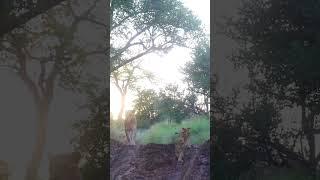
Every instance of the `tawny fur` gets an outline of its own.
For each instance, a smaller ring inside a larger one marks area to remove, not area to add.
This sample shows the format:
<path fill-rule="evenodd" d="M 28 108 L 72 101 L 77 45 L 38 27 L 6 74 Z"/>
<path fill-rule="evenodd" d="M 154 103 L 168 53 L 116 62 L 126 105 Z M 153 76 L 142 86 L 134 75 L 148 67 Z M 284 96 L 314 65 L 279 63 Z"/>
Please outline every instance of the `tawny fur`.
<path fill-rule="evenodd" d="M 178 140 L 175 145 L 175 154 L 178 159 L 179 162 L 182 161 L 184 153 L 185 148 L 191 144 L 189 144 L 190 134 L 190 128 L 182 128 L 179 135 Z"/>
<path fill-rule="evenodd" d="M 124 121 L 125 132 L 127 139 L 128 143 L 132 145 L 135 145 L 135 138 L 136 134 L 137 122 L 136 120 L 134 111 L 129 111 L 126 113 L 126 117 Z"/>

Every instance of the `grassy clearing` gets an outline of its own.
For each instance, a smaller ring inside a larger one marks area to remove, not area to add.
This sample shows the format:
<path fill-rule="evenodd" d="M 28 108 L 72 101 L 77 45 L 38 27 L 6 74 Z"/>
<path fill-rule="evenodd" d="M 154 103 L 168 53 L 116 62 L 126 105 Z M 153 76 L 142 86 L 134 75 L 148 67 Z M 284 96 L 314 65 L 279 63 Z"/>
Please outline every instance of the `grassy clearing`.
<path fill-rule="evenodd" d="M 169 144 L 174 142 L 178 135 L 176 133 L 180 131 L 181 128 L 191 128 L 191 140 L 190 138 L 192 144 L 201 144 L 210 138 L 210 124 L 208 116 L 197 116 L 192 118 L 184 120 L 180 123 L 168 123 L 167 121 L 163 121 L 155 124 L 146 130 L 138 130 L 136 140 L 137 138 L 137 143 L 142 144 L 154 143 L 161 144 Z M 111 138 L 115 139 L 122 142 L 125 142 L 125 136 L 123 126 L 121 122 L 116 121 L 112 121 L 110 130 L 111 132 Z"/>

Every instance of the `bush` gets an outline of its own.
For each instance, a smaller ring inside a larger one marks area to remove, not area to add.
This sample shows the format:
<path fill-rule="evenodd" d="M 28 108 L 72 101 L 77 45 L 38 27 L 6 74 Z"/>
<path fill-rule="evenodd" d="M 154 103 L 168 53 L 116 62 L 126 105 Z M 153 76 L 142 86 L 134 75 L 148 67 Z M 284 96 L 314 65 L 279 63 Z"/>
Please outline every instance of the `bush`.
<path fill-rule="evenodd" d="M 192 144 L 201 144 L 210 138 L 210 122 L 208 116 L 202 115 L 203 116 L 198 116 L 187 119 L 184 120 L 180 123 L 173 122 L 169 124 L 168 122 L 163 120 L 153 125 L 148 129 L 138 129 L 137 133 L 136 138 L 138 144 L 147 144 L 151 143 L 162 144 L 169 144 L 174 143 L 179 134 L 175 134 L 179 132 L 181 128 L 191 128 L 191 137 L 190 139 Z M 118 121 L 112 120 L 110 123 L 110 134 L 112 139 L 122 142 L 126 142 L 126 138 L 125 135 L 122 121 Z"/>
<path fill-rule="evenodd" d="M 138 91 L 138 95 L 136 99 L 134 101 L 134 108 L 136 111 L 137 112 L 136 117 L 138 119 L 137 126 L 139 128 L 143 128 L 147 129 L 148 128 L 158 120 L 158 117 L 156 109 L 155 111 L 156 105 L 157 100 L 158 102 L 158 97 L 157 93 L 153 90 L 148 89 L 146 90 Z"/>

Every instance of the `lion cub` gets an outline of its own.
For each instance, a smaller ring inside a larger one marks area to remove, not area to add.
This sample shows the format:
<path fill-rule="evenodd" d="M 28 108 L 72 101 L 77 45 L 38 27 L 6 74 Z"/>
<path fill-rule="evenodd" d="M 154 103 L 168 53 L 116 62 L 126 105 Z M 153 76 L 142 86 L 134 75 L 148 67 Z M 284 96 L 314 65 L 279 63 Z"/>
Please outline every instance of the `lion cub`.
<path fill-rule="evenodd" d="M 190 146 L 190 128 L 182 128 L 179 135 L 178 140 L 175 145 L 175 154 L 178 159 L 178 162 L 182 162 L 184 160 L 182 160 L 184 153 L 185 147 Z"/>
<path fill-rule="evenodd" d="M 133 145 L 135 145 L 135 139 L 137 126 L 137 122 L 135 116 L 135 112 L 132 110 L 130 110 L 126 112 L 126 117 L 124 121 L 125 133 L 127 138 L 128 144 Z"/>

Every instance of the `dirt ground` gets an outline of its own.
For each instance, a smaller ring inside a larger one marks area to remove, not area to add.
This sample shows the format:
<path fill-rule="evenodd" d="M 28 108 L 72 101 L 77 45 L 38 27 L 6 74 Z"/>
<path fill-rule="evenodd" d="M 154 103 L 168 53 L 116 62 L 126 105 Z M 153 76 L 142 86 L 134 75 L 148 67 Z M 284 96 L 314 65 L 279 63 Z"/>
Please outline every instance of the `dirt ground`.
<path fill-rule="evenodd" d="M 111 158 L 110 165 L 111 180 L 210 180 L 210 145 L 209 141 L 201 145 L 193 145 L 189 148 L 186 151 L 183 163 L 178 163 L 174 153 L 174 144 L 163 144 L 131 145 L 127 145 L 111 140 L 110 153 Z"/>

